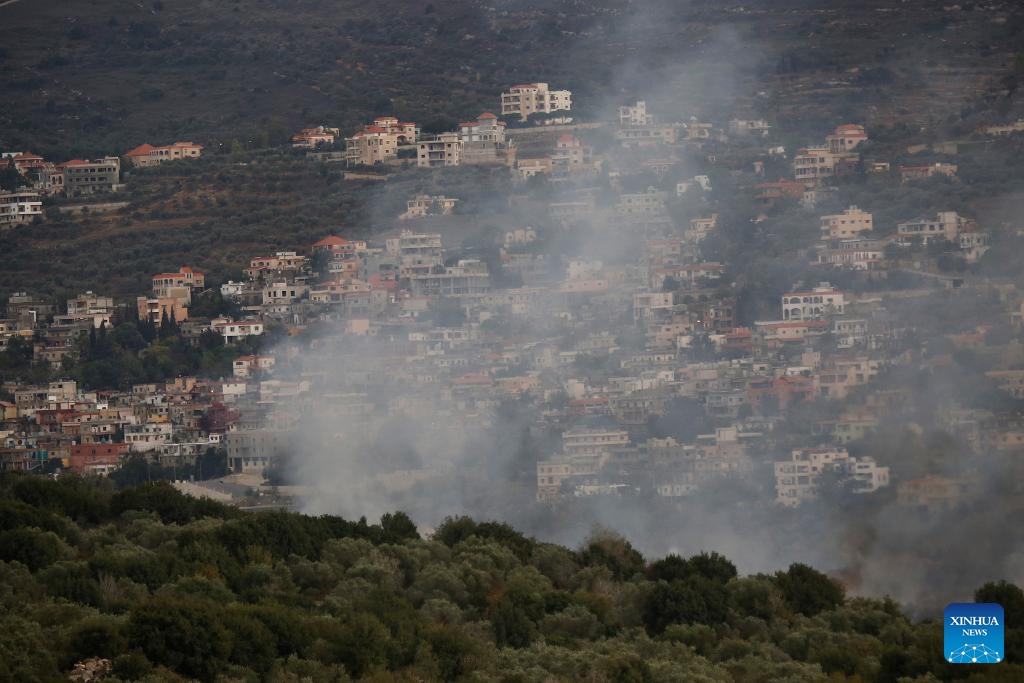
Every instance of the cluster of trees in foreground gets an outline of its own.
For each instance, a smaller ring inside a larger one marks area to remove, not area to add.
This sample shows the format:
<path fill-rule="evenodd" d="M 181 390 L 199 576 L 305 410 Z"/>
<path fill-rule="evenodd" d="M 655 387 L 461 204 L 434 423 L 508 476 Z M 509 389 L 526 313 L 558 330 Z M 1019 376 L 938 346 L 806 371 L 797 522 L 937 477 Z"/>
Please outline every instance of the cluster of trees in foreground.
<path fill-rule="evenodd" d="M 990 583 L 978 589 L 975 599 L 1002 603 L 1008 625 L 1006 663 L 984 666 L 950 665 L 943 660 L 941 622 L 909 620 L 891 599 L 847 598 L 841 585 L 811 567 L 795 564 L 778 573 L 740 577 L 731 561 L 715 553 L 646 560 L 623 537 L 597 532 L 577 550 L 531 540 L 503 523 L 448 519 L 426 540 L 404 513 L 387 514 L 376 524 L 285 512 L 253 513 L 181 495 L 164 482 L 116 491 L 105 480 L 1 474 L 0 479 L 0 681 L 65 681 L 76 663 L 102 658 L 105 681 L 573 681 L 1024 681 L 1024 593 L 1012 583 Z"/>

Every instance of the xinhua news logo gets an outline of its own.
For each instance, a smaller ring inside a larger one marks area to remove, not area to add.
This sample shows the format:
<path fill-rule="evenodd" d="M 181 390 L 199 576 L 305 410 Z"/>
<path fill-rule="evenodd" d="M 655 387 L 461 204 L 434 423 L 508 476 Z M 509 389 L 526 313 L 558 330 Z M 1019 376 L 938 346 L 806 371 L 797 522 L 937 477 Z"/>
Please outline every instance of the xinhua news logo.
<path fill-rule="evenodd" d="M 958 664 L 995 664 L 1004 660 L 1004 611 L 1001 605 L 993 603 L 952 603 L 946 607 L 944 614 L 944 643 L 945 657 L 948 662 Z"/>

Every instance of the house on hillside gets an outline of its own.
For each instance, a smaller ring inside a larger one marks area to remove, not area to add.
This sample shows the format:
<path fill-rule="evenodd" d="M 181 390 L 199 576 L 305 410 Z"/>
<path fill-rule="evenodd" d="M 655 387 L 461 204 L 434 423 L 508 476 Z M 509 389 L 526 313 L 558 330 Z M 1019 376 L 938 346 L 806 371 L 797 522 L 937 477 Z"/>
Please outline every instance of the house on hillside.
<path fill-rule="evenodd" d="M 125 157 L 132 166 L 139 167 L 152 167 L 168 161 L 190 158 L 200 158 L 203 146 L 189 141 L 180 141 L 166 146 L 155 146 L 145 143 L 126 153 Z"/>

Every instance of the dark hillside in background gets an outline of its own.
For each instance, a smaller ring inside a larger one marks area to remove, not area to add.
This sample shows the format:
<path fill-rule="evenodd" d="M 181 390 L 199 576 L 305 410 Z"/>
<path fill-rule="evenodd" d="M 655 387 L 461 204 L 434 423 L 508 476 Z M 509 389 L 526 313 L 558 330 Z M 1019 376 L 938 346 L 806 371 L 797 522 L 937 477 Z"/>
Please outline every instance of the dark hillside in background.
<path fill-rule="evenodd" d="M 730 6 L 717 2 L 535 1 L 360 2 L 325 0 L 202 2 L 103 0 L 69 3 L 20 1 L 0 7 L 0 71 L 4 94 L 0 109 L 0 149 L 28 150 L 56 158 L 121 153 L 140 143 L 192 139 L 215 149 L 236 139 L 249 147 L 285 142 L 294 127 L 324 123 L 350 130 L 374 114 L 393 113 L 439 130 L 483 109 L 496 109 L 499 91 L 516 82 L 541 80 L 572 89 L 579 117 L 595 117 L 613 101 L 645 96 L 653 106 L 674 104 L 679 117 L 715 115 L 728 107 L 777 118 L 782 128 L 846 120 L 880 123 L 942 124 L 968 106 L 985 114 L 1008 115 L 1013 101 L 993 94 L 1015 85 L 1014 62 L 1024 35 L 1024 11 L 1013 2 L 965 3 L 947 12 L 936 2 L 782 2 L 759 0 Z"/>

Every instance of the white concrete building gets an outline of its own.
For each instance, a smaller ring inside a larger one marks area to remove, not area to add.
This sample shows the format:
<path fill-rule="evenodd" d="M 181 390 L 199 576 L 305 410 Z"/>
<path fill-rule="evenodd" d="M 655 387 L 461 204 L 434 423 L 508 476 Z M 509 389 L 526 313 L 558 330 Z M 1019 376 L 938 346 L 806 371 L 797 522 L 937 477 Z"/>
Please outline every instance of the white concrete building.
<path fill-rule="evenodd" d="M 224 318 L 219 318 L 211 321 L 211 328 L 224 337 L 225 342 L 231 343 L 250 336 L 258 336 L 264 334 L 264 324 L 260 321 L 247 320 L 245 321 L 234 321 Z"/>
<path fill-rule="evenodd" d="M 619 126 L 624 128 L 629 127 L 640 127 L 649 125 L 654 122 L 654 117 L 647 113 L 645 101 L 639 100 L 633 105 L 619 106 Z"/>
<path fill-rule="evenodd" d="M 795 321 L 821 318 L 828 315 L 842 314 L 845 309 L 845 298 L 844 294 L 827 283 L 822 283 L 818 286 L 808 291 L 795 291 L 784 294 L 781 298 L 782 317 L 784 321 Z"/>
<path fill-rule="evenodd" d="M 6 225 L 21 224 L 30 222 L 36 217 L 43 217 L 42 204 L 39 194 L 33 191 L 17 191 L 15 192 L 0 192 L 0 225 Z"/>
<path fill-rule="evenodd" d="M 871 457 L 855 458 L 850 456 L 845 448 L 805 448 L 793 450 L 789 459 L 775 462 L 774 467 L 777 495 L 776 502 L 783 505 L 794 507 L 805 501 L 816 498 L 821 475 L 825 473 L 835 473 L 842 483 L 849 486 L 852 493 L 860 494 L 872 492 L 889 485 L 889 467 L 879 467 Z"/>

